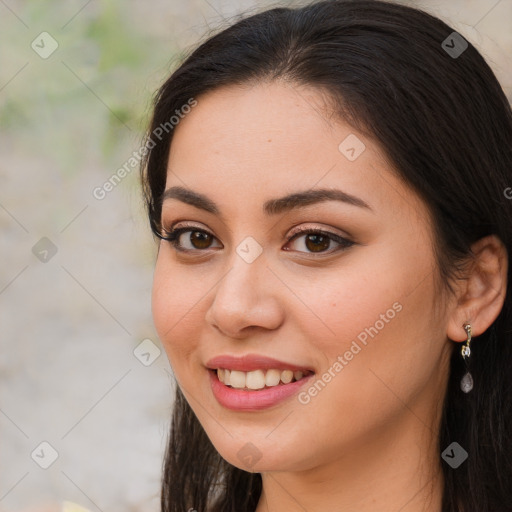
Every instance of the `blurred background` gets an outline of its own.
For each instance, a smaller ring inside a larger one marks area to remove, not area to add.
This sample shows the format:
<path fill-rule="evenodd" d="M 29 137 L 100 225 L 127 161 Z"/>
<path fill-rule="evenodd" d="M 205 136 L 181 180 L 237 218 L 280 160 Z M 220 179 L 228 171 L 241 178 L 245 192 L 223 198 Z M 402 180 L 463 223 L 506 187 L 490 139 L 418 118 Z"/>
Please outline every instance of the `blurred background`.
<path fill-rule="evenodd" d="M 91 0 L 45 1 L 0 0 L 0 491 L 0 512 L 61 510 L 63 502 L 70 501 L 97 512 L 152 511 L 159 510 L 160 473 L 169 424 L 174 386 L 172 371 L 151 322 L 150 297 L 156 246 L 150 235 L 140 197 L 137 158 L 154 91 L 192 46 L 240 12 L 259 10 L 272 5 L 299 6 L 305 1 L 159 0 Z M 512 94 L 512 0 L 426 0 L 408 3 L 440 16 L 479 48 L 497 74 L 510 99 Z M 113 187 L 106 182 L 115 174 L 122 177 Z"/>

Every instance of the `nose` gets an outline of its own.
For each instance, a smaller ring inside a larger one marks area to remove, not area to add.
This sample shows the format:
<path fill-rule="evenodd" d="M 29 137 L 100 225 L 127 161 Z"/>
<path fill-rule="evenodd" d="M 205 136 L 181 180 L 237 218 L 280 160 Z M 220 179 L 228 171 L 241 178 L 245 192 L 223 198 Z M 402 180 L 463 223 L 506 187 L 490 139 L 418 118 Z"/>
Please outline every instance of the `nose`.
<path fill-rule="evenodd" d="M 213 301 L 207 311 L 205 318 L 208 323 L 226 336 L 231 338 L 240 339 L 253 334 L 256 329 L 269 330 L 277 329 L 282 323 L 284 318 L 284 311 L 282 303 L 279 299 L 279 282 L 267 267 L 267 262 L 262 253 L 253 263 L 247 263 L 235 253 L 231 267 L 221 280 L 215 289 Z"/>

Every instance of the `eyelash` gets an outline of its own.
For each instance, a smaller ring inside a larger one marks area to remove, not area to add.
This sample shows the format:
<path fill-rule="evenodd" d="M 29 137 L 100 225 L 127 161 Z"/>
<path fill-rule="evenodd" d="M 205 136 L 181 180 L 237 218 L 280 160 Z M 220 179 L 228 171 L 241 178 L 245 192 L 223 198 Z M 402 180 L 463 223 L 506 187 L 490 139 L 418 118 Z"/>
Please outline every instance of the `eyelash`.
<path fill-rule="evenodd" d="M 337 248 L 324 251 L 320 251 L 316 253 L 312 251 L 307 252 L 307 254 L 317 254 L 321 256 L 349 248 L 354 245 L 354 242 L 331 232 L 319 229 L 306 228 L 306 229 L 297 231 L 287 240 L 286 244 L 287 244 L 302 236 L 311 234 L 324 236 L 340 245 Z M 197 232 L 206 234 L 214 238 L 217 238 L 211 233 L 202 229 L 194 227 L 182 227 L 177 229 L 163 230 L 165 235 L 156 234 L 161 239 L 168 242 L 178 251 L 186 253 L 197 252 L 203 252 L 209 249 L 185 249 L 179 246 L 178 242 L 181 235 L 186 232 Z M 305 252 L 303 251 L 295 251 L 298 252 Z"/>

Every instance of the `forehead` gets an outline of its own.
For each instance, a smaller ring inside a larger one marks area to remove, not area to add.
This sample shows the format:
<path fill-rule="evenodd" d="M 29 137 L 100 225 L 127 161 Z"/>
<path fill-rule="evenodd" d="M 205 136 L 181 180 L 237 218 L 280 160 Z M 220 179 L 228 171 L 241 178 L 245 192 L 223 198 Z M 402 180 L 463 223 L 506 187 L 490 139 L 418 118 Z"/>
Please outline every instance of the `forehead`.
<path fill-rule="evenodd" d="M 309 141 L 308 149 L 313 149 L 320 137 L 314 136 L 316 131 L 324 140 L 327 131 L 334 125 L 330 121 L 323 95 L 315 89 L 301 87 L 281 82 L 267 82 L 220 88 L 199 97 L 198 104 L 179 124 L 175 130 L 173 146 L 184 138 L 197 137 L 197 149 L 201 151 L 201 145 L 208 144 L 207 152 L 212 156 L 223 151 L 235 151 L 243 146 L 244 151 L 260 154 L 262 149 L 268 147 L 268 151 L 274 151 L 277 144 L 281 149 L 299 148 L 306 137 Z M 323 129 L 318 133 L 319 126 Z"/>
<path fill-rule="evenodd" d="M 228 203 L 241 209 L 257 203 L 260 207 L 267 200 L 297 191 L 318 188 L 336 188 L 381 207 L 402 209 L 408 205 L 417 211 L 417 197 L 397 178 L 379 145 L 371 139 L 360 134 L 342 120 L 335 119 L 329 110 L 322 91 L 279 82 L 220 88 L 197 98 L 198 105 L 181 120 L 175 130 L 170 152 L 166 189 L 182 185 L 213 198 L 217 204 Z"/>

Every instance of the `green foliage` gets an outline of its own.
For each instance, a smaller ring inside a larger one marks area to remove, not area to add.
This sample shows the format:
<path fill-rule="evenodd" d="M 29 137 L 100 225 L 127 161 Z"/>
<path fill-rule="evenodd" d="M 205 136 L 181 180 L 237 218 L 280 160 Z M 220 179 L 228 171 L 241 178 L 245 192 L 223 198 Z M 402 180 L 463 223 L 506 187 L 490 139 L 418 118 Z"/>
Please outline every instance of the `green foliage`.
<path fill-rule="evenodd" d="M 82 9 L 84 2 L 71 2 L 67 3 L 32 0 L 9 10 L 0 4 L 0 138 L 13 140 L 13 144 L 29 147 L 32 154 L 42 154 L 59 163 L 66 172 L 76 172 L 80 167 L 76 161 L 101 161 L 108 168 L 118 165 L 136 148 L 141 137 L 142 120 L 152 92 L 146 84 L 148 76 L 154 76 L 155 70 L 167 71 L 165 65 L 173 57 L 167 50 L 158 55 L 153 48 L 162 46 L 146 24 L 135 18 L 134 5 L 120 0 L 105 0 L 92 2 Z M 47 32 L 58 42 L 59 48 L 49 57 L 43 60 L 31 47 L 31 42 L 43 32 Z"/>

